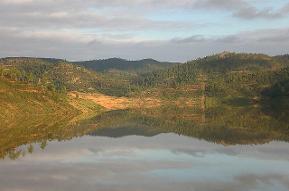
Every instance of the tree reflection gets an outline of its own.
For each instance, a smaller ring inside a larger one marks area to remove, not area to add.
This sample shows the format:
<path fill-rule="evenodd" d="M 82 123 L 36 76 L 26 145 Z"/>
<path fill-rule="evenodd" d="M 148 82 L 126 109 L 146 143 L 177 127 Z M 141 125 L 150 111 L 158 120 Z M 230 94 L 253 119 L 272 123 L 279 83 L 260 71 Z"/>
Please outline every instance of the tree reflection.
<path fill-rule="evenodd" d="M 181 107 L 174 105 L 168 105 L 150 109 L 123 110 L 106 112 L 87 120 L 71 123 L 70 118 L 60 117 L 54 116 L 53 119 L 46 116 L 31 117 L 23 123 L 19 123 L 11 122 L 10 126 L 5 128 L 1 128 L 0 135 L 0 158 L 8 157 L 11 159 L 16 159 L 34 151 L 36 143 L 44 151 L 49 141 L 56 140 L 60 141 L 67 140 L 85 135 L 98 136 L 119 137 L 131 135 L 152 136 L 162 133 L 174 133 L 190 137 L 201 139 L 218 144 L 228 145 L 243 144 L 263 144 L 274 140 L 283 141 L 289 141 L 289 134 L 288 111 L 284 110 L 276 111 L 266 109 L 261 105 L 242 105 L 222 104 L 215 107 L 210 107 L 205 110 L 195 107 Z M 281 112 L 282 115 L 276 114 Z"/>

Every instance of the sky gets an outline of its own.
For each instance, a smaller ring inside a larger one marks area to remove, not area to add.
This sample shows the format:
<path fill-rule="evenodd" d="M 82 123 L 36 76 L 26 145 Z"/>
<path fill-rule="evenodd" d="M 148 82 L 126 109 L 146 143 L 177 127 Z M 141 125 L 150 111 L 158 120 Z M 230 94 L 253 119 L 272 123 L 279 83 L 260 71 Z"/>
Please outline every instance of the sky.
<path fill-rule="evenodd" d="M 163 61 L 185 61 L 225 51 L 260 53 L 275 55 L 289 53 L 289 0 L 0 0 L 0 57 L 18 56 L 49 57 L 73 60 L 86 60 L 119 57 L 131 60 L 146 58 L 152 58 Z"/>

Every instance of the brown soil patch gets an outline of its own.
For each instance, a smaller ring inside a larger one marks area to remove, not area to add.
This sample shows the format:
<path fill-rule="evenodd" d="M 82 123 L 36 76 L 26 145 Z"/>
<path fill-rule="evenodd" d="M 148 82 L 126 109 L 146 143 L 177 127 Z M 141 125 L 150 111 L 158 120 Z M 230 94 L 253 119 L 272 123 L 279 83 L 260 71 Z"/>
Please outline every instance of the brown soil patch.
<path fill-rule="evenodd" d="M 22 92 L 35 93 L 40 93 L 40 91 L 36 89 L 18 89 L 18 91 Z"/>
<path fill-rule="evenodd" d="M 109 110 L 125 109 L 128 108 L 130 101 L 128 98 L 120 97 L 115 97 L 102 94 L 98 93 L 86 93 L 74 92 L 70 92 L 69 95 L 74 98 L 79 98 L 83 99 L 90 100 L 103 107 Z"/>
<path fill-rule="evenodd" d="M 74 92 L 70 92 L 69 95 L 73 98 L 78 98 L 83 99 L 90 100 L 103 107 L 107 109 L 108 110 L 119 110 L 131 108 L 145 107 L 146 108 L 156 107 L 160 105 L 162 103 L 158 100 L 153 98 L 143 98 L 145 99 L 136 98 L 118 97 L 110 96 L 99 93 L 86 93 Z"/>

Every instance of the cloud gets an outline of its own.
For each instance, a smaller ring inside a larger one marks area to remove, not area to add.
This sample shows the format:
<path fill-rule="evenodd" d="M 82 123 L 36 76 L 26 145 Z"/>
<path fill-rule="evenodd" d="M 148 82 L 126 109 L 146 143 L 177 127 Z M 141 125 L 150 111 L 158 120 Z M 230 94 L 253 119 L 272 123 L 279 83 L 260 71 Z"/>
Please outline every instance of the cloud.
<path fill-rule="evenodd" d="M 239 43 L 237 44 L 246 43 L 277 43 L 289 43 L 289 28 L 282 28 L 280 29 L 264 29 L 253 31 L 244 31 L 236 34 L 224 36 L 218 37 L 220 36 L 214 37 L 206 37 L 202 35 L 195 35 L 187 37 L 181 38 L 175 38 L 171 39 L 171 42 L 188 44 L 189 43 L 201 43 L 199 42 L 206 43 L 213 43 L 211 42 L 220 43 Z"/>
<path fill-rule="evenodd" d="M 230 35 L 212 37 L 208 37 L 201 35 L 194 35 L 186 37 L 175 37 L 170 40 L 157 40 L 143 39 L 133 35 L 127 34 L 122 35 L 106 34 L 84 34 L 80 31 L 70 32 L 72 31 L 55 31 L 51 30 L 37 31 L 22 31 L 18 29 L 10 28 L 0 28 L 0 57 L 13 56 L 28 56 L 51 57 L 65 58 L 71 60 L 82 60 L 113 57 L 121 57 L 129 59 L 139 59 L 149 57 L 161 60 L 176 61 L 186 61 L 194 58 L 208 55 L 227 50 L 241 52 L 251 52 L 266 53 L 271 55 L 280 54 L 284 54 L 289 52 L 289 29 L 271 29 L 251 31 L 246 31 Z"/>
<path fill-rule="evenodd" d="M 259 11 L 256 8 L 252 7 L 245 7 L 247 8 L 240 9 L 234 13 L 234 17 L 235 16 L 245 19 L 259 18 L 268 19 L 275 19 L 283 17 L 289 13 L 287 11 L 283 11 L 283 7 L 281 10 L 275 12 L 271 9 L 270 8 Z"/>
<path fill-rule="evenodd" d="M 206 41 L 206 38 L 204 36 L 200 35 L 193 35 L 188 37 L 182 38 L 173 38 L 171 41 L 171 42 L 176 43 L 200 43 Z"/>
<path fill-rule="evenodd" d="M 12 5 L 17 4 L 21 4 L 21 5 L 34 2 L 34 0 L 2 0 L 1 3 L 4 4 L 14 4 Z"/>
<path fill-rule="evenodd" d="M 271 7 L 259 9 L 247 1 L 243 0 L 172 0 L 105 0 L 60 0 L 56 1 L 50 0 L 10 0 L 12 1 L 2 0 L 0 3 L 0 13 L 2 24 L 18 24 L 21 22 L 23 27 L 24 24 L 35 23 L 36 20 L 39 21 L 37 24 L 41 24 L 42 20 L 45 24 L 49 21 L 52 23 L 60 23 L 65 25 L 68 21 L 69 25 L 73 21 L 80 26 L 84 23 L 92 24 L 94 20 L 97 25 L 102 19 L 104 24 L 105 23 L 110 20 L 106 18 L 112 18 L 115 20 L 120 20 L 125 17 L 128 22 L 133 18 L 132 20 L 136 20 L 141 17 L 140 22 L 143 22 L 143 15 L 150 13 L 154 13 L 165 10 L 176 10 L 184 11 L 201 9 L 202 10 L 216 10 L 231 13 L 233 16 L 245 19 L 260 18 L 266 19 L 283 17 L 287 15 L 289 10 L 289 2 L 277 10 L 275 10 Z M 127 23 L 127 27 L 136 23 L 136 22 Z M 99 11 L 102 14 L 94 14 Z"/>
<path fill-rule="evenodd" d="M 288 31 L 282 29 L 284 25 L 277 26 L 276 21 L 281 18 L 286 18 L 289 10 L 289 3 L 284 3 L 278 7 L 272 5 L 260 6 L 261 0 L 249 1 L 243 0 L 121 0 L 10 0 L 0 0 L 0 56 L 38 56 L 68 58 L 73 60 L 112 57 L 136 58 L 151 57 L 163 60 L 178 60 L 182 61 L 224 50 L 262 52 L 272 54 L 288 52 L 288 45 L 284 45 L 288 38 Z M 262 26 L 255 27 L 255 19 L 262 19 L 266 21 Z M 240 29 L 232 29 L 235 22 L 240 22 Z M 254 31 L 261 32 L 262 35 L 254 34 Z M 278 42 L 280 46 L 276 47 Z"/>
<path fill-rule="evenodd" d="M 196 25 L 192 24 L 194 23 L 175 21 L 162 21 L 154 20 L 147 18 L 139 16 L 129 17 L 131 16 L 116 16 L 102 15 L 97 13 L 83 12 L 77 12 L 73 14 L 69 12 L 61 11 L 57 12 L 45 13 L 40 12 L 18 13 L 11 12 L 9 13 L 0 13 L 1 18 L 0 23 L 1 26 L 12 27 L 16 27 L 24 29 L 41 29 L 42 27 L 49 28 L 83 29 L 114 30 L 123 30 L 121 31 L 138 30 L 146 31 L 149 30 L 158 30 L 162 29 L 175 30 L 186 29 L 191 28 Z"/>
<path fill-rule="evenodd" d="M 231 1 L 225 0 L 203 0 L 195 3 L 195 8 L 198 8 L 209 9 L 227 11 L 232 12 L 232 15 L 239 18 L 246 19 L 252 19 L 256 18 L 267 19 L 274 19 L 284 17 L 288 15 L 289 7 L 289 3 L 288 3 L 279 9 L 274 11 L 272 7 L 260 9 L 249 3 L 249 1 L 241 0 L 229 0 Z"/>

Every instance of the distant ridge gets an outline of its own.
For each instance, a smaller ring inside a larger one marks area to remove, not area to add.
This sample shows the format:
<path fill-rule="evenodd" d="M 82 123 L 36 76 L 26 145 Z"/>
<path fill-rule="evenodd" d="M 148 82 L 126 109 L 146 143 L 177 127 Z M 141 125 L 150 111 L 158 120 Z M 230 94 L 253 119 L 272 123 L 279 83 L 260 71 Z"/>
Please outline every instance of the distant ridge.
<path fill-rule="evenodd" d="M 110 58 L 108 59 L 101 59 L 88 61 L 78 62 L 74 62 L 75 64 L 86 67 L 86 68 L 91 69 L 95 71 L 100 71 L 100 72 L 112 70 L 117 70 L 135 72 L 148 72 L 160 69 L 168 68 L 173 65 L 177 64 L 178 63 L 170 62 L 160 62 L 156 60 L 150 58 L 139 60 L 133 60 L 133 61 L 120 58 Z"/>
<path fill-rule="evenodd" d="M 25 60 L 23 61 L 28 60 L 37 60 L 49 62 L 55 63 L 57 62 L 66 61 L 65 59 L 51 58 L 34 57 L 3 57 L 5 58 L 0 58 L 0 61 L 11 60 L 23 60 L 21 61 Z"/>

